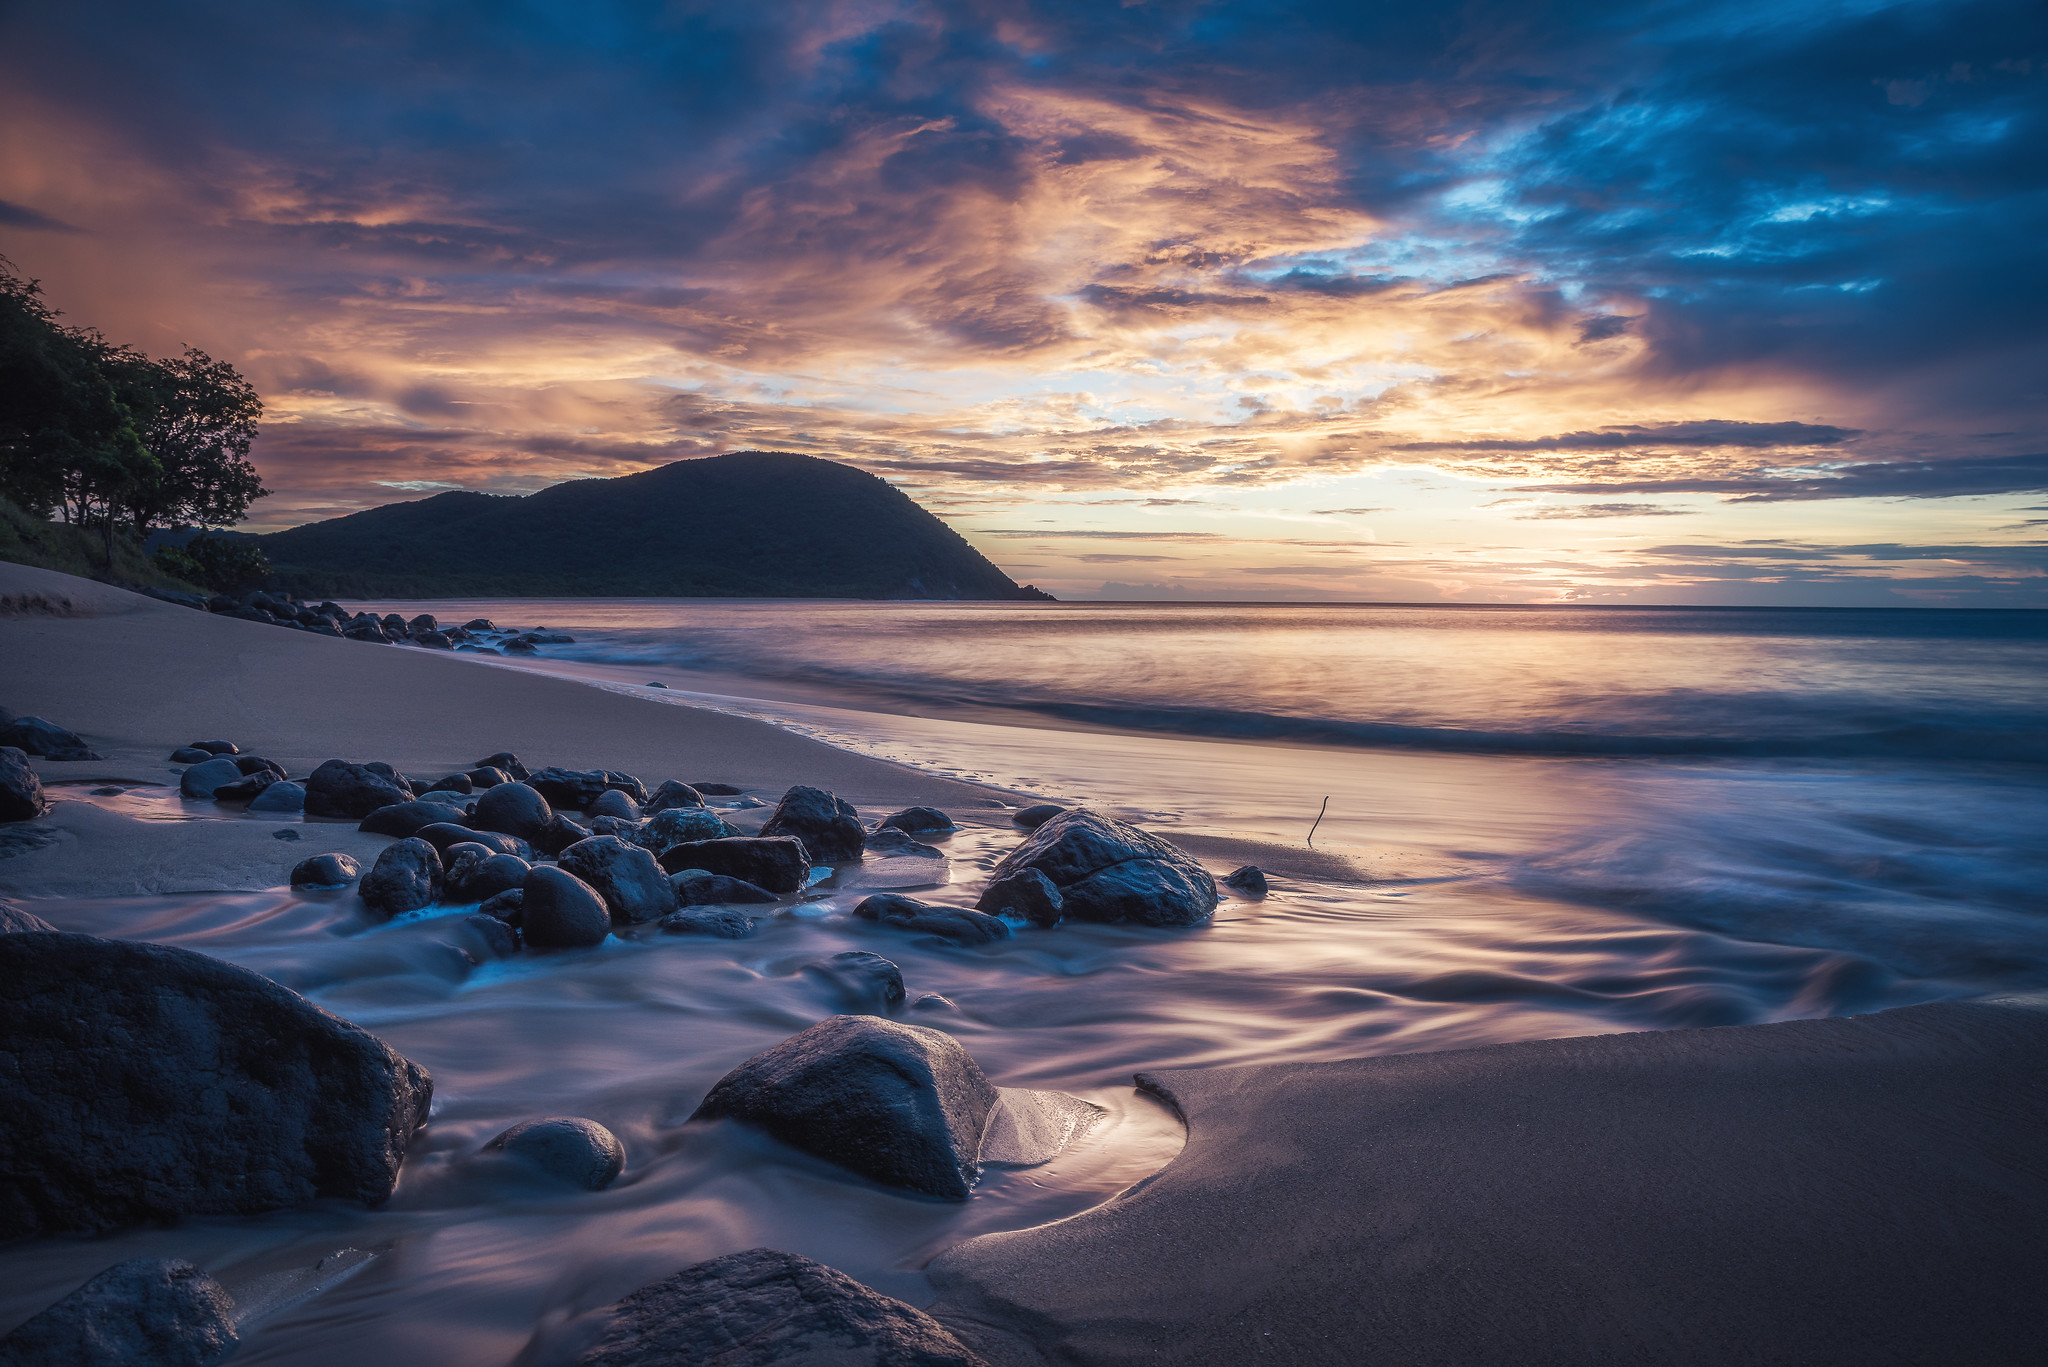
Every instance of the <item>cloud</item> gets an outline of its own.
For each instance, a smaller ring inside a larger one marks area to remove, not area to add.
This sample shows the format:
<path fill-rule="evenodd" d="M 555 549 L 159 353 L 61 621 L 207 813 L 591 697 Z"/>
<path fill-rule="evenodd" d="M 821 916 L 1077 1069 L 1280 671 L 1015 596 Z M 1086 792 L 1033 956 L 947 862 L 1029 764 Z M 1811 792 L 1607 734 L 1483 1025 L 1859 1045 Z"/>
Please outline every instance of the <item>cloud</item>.
<path fill-rule="evenodd" d="M 1389 449 L 1405 452 L 1444 451 L 1560 452 L 1624 450 L 1638 448 L 1772 448 L 1833 446 L 1860 433 L 1831 425 L 1796 422 L 1767 423 L 1723 420 L 1704 420 L 1650 425 L 1630 425 L 1526 439 L 1476 439 L 1397 443 Z"/>
<path fill-rule="evenodd" d="M 0 199 L 0 225 L 20 229 L 68 234 L 79 234 L 83 230 L 24 205 Z"/>
<path fill-rule="evenodd" d="M 1647 516 L 1694 515 L 1694 510 L 1668 508 L 1649 503 L 1606 502 L 1577 505 L 1541 507 L 1517 515 L 1516 520 L 1567 520 Z"/>
<path fill-rule="evenodd" d="M 1769 470 L 1742 478 L 1626 480 L 1519 486 L 1516 492 L 1590 494 L 1617 492 L 1640 493 L 1713 493 L 1737 503 L 1747 503 L 1856 498 L 1943 498 L 2048 491 L 2048 453 L 1996 457 L 1961 457 L 1838 465 L 1815 474 L 1812 469 Z"/>
<path fill-rule="evenodd" d="M 1319 509 L 1312 510 L 1316 515 L 1327 516 L 1336 516 L 1341 515 L 1360 516 L 1391 511 L 1391 509 L 1384 507 L 1357 507 L 1359 508 Z"/>
<path fill-rule="evenodd" d="M 1109 564 L 1133 562 L 1159 562 L 1175 560 L 1180 557 L 1138 554 L 1118 554 L 1093 553 L 1077 555 L 1073 559 L 1086 564 Z"/>

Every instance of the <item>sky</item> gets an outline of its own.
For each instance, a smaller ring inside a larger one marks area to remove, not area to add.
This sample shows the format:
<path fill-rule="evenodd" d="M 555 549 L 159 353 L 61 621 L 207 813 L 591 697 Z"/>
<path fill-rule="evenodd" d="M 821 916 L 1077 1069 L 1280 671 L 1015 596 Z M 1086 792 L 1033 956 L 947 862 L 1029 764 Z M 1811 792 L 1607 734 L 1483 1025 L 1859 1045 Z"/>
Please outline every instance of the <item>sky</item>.
<path fill-rule="evenodd" d="M 254 459 L 271 489 L 247 526 L 266 530 L 456 488 L 512 493 L 739 449 L 795 450 L 849 461 L 897 483 L 1014 576 L 1065 597 L 2048 608 L 2048 9 L 2035 0 L 1740 0 L 942 3 L 359 0 L 349 4 L 0 0 L 0 248 L 70 321 L 162 355 L 192 344 L 243 369 L 268 405 Z"/>

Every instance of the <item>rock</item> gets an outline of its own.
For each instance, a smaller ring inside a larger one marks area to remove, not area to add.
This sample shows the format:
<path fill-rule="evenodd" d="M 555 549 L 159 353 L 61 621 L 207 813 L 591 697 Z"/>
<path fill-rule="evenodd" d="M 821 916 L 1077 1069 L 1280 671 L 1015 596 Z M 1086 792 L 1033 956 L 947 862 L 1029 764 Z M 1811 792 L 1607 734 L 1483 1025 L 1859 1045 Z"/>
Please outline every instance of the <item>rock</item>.
<path fill-rule="evenodd" d="M 700 1263 L 632 1293 L 604 1311 L 596 1341 L 573 1360 L 573 1367 L 656 1367 L 685 1363 L 737 1367 L 984 1367 L 986 1363 L 931 1317 L 906 1304 L 883 1295 L 833 1269 L 796 1255 L 760 1248 Z"/>
<path fill-rule="evenodd" d="M 418 797 L 415 801 L 430 802 L 454 808 L 460 813 L 464 822 L 471 818 L 475 805 L 469 794 L 437 789 L 429 789 Z"/>
<path fill-rule="evenodd" d="M 536 647 L 531 643 L 517 638 L 505 642 L 503 647 L 504 653 L 521 655 L 537 653 Z"/>
<path fill-rule="evenodd" d="M 476 802 L 472 823 L 476 829 L 501 832 L 538 844 L 553 812 L 547 799 L 536 789 L 521 782 L 495 785 L 485 790 Z"/>
<path fill-rule="evenodd" d="M 219 757 L 188 767 L 180 777 L 180 792 L 183 797 L 196 800 L 205 800 L 213 798 L 217 790 L 225 786 L 240 783 L 245 777 L 232 758 Z"/>
<path fill-rule="evenodd" d="M 347 886 L 359 878 L 361 871 L 358 861 L 345 854 L 332 853 L 312 856 L 298 862 L 290 871 L 289 880 L 292 887 L 323 888 L 335 888 Z"/>
<path fill-rule="evenodd" d="M 709 783 L 700 782 L 688 785 L 693 788 L 702 796 L 741 796 L 742 790 L 734 786 L 722 783 Z"/>
<path fill-rule="evenodd" d="M 594 836 L 564 849 L 559 857 L 559 866 L 596 890 L 603 899 L 614 923 L 635 924 L 660 917 L 676 909 L 675 896 L 661 867 L 649 851 L 611 836 Z"/>
<path fill-rule="evenodd" d="M 770 904 L 780 900 L 777 894 L 744 880 L 696 869 L 684 869 L 668 879 L 678 907 L 740 904 Z"/>
<path fill-rule="evenodd" d="M 611 816 L 597 816 L 589 820 L 588 824 L 592 835 L 613 836 L 637 845 L 644 823 L 637 820 L 627 820 Z"/>
<path fill-rule="evenodd" d="M 415 632 L 412 638 L 413 644 L 426 648 L 447 650 L 453 648 L 453 643 L 447 635 L 438 631 Z"/>
<path fill-rule="evenodd" d="M 575 771 L 557 767 L 549 767 L 533 772 L 525 782 L 543 794 L 552 806 L 561 808 L 584 809 L 610 786 L 603 771 Z"/>
<path fill-rule="evenodd" d="M 303 784 L 290 781 L 278 781 L 264 788 L 249 804 L 247 810 L 251 812 L 297 813 L 304 811 L 306 794 Z"/>
<path fill-rule="evenodd" d="M 662 918 L 658 926 L 664 932 L 674 934 L 690 934 L 732 939 L 745 938 L 756 932 L 756 920 L 730 907 L 720 906 L 691 906 L 676 911 Z"/>
<path fill-rule="evenodd" d="M 1054 804 L 1041 804 L 1022 809 L 1012 815 L 1012 822 L 1027 829 L 1035 829 L 1068 809 Z"/>
<path fill-rule="evenodd" d="M 413 797 L 409 789 L 401 788 L 387 766 L 359 765 L 331 758 L 315 769 L 305 782 L 306 799 L 305 810 L 309 815 L 360 820 L 379 808 L 409 801 Z"/>
<path fill-rule="evenodd" d="M 510 854 L 496 852 L 472 841 L 452 845 L 443 853 L 445 868 L 443 895 L 447 901 L 456 903 L 485 902 L 502 892 L 523 887 L 525 878 L 531 867 L 527 860 Z"/>
<path fill-rule="evenodd" d="M 603 1190 L 623 1171 L 625 1156 L 622 1145 L 606 1127 L 587 1119 L 575 1117 L 552 1117 L 518 1123 L 487 1143 L 485 1150 L 504 1152 L 557 1179 L 588 1190 Z"/>
<path fill-rule="evenodd" d="M 82 738 L 75 733 L 40 718 L 25 715 L 0 725 L 0 746 L 17 748 L 28 754 L 55 761 L 91 761 L 105 758 L 90 749 Z"/>
<path fill-rule="evenodd" d="M 496 632 L 500 629 L 488 618 L 478 617 L 463 624 L 463 630 L 475 632 Z"/>
<path fill-rule="evenodd" d="M 910 1004 L 910 1009 L 924 1011 L 949 1010 L 957 1009 L 955 1003 L 943 995 L 934 993 L 923 993 Z"/>
<path fill-rule="evenodd" d="M 498 752 L 476 762 L 477 769 L 493 769 L 503 772 L 513 781 L 523 781 L 530 776 L 527 769 L 512 752 Z"/>
<path fill-rule="evenodd" d="M 302 837 L 298 830 L 288 827 L 276 829 L 272 833 L 272 838 L 287 841 L 299 841 Z"/>
<path fill-rule="evenodd" d="M 855 916 L 901 929 L 936 935 L 960 944 L 982 944 L 1009 937 L 1011 931 L 1006 922 L 981 912 L 929 904 L 901 894 L 877 893 L 862 900 L 854 909 Z"/>
<path fill-rule="evenodd" d="M 462 924 L 472 941 L 477 944 L 487 959 L 500 959 L 510 957 L 519 951 L 519 939 L 517 931 L 505 920 L 479 911 L 463 918 Z"/>
<path fill-rule="evenodd" d="M 239 1343 L 232 1319 L 235 1304 L 225 1290 L 189 1262 L 144 1258 L 116 1263 L 0 1340 L 0 1367 L 210 1367 L 232 1355 Z"/>
<path fill-rule="evenodd" d="M 666 683 L 659 681 L 651 681 L 644 686 L 651 688 L 656 688 L 666 690 L 670 687 Z"/>
<path fill-rule="evenodd" d="M 788 789 L 759 833 L 764 837 L 791 836 L 801 839 L 811 861 L 824 864 L 856 863 L 862 856 L 866 834 L 853 807 L 827 791 L 798 784 Z"/>
<path fill-rule="evenodd" d="M 436 823 L 420 828 L 415 834 L 416 838 L 424 840 L 441 851 L 466 843 L 480 845 L 496 853 L 514 856 L 530 862 L 534 851 L 526 842 L 504 833 L 479 831 L 453 823 Z"/>
<path fill-rule="evenodd" d="M 391 1195 L 408 1140 L 426 1118 L 432 1093 L 429 1074 L 368 1034 L 254 972 L 173 946 L 45 933 L 0 936 L 0 1026 L 10 1077 L 35 1080 L 33 1086 L 10 1085 L 0 1116 L 0 1239 L 67 1231 L 86 1233 L 191 1216 L 255 1214 L 329 1197 L 377 1205 Z"/>
<path fill-rule="evenodd" d="M 527 945 L 539 948 L 578 948 L 598 945 L 608 936 L 612 919 L 602 898 L 596 891 L 570 873 L 551 866 L 532 867 L 524 882 L 520 924 Z"/>
<path fill-rule="evenodd" d="M 171 763 L 188 764 L 203 763 L 215 757 L 211 752 L 194 747 L 186 746 L 173 751 L 169 758 Z"/>
<path fill-rule="evenodd" d="M 359 886 L 359 895 L 373 913 L 385 919 L 424 908 L 439 898 L 443 887 L 444 871 L 438 850 L 425 840 L 416 837 L 401 840 L 383 850 Z"/>
<path fill-rule="evenodd" d="M 467 771 L 465 775 L 474 790 L 499 786 L 514 781 L 511 775 L 500 769 L 484 766 Z"/>
<path fill-rule="evenodd" d="M 671 872 L 695 869 L 743 880 L 778 894 L 795 893 L 807 885 L 810 863 L 804 843 L 796 838 L 728 837 L 719 839 L 681 843 L 660 854 L 661 867 Z"/>
<path fill-rule="evenodd" d="M 195 741 L 190 748 L 202 749 L 212 755 L 238 755 L 241 751 L 236 743 L 221 739 Z"/>
<path fill-rule="evenodd" d="M 440 823 L 462 825 L 466 814 L 459 808 L 435 802 L 414 800 L 381 807 L 366 815 L 358 825 L 358 830 L 367 833 L 404 838 L 413 835 L 424 827 Z"/>
<path fill-rule="evenodd" d="M 678 806 L 657 810 L 629 837 L 636 843 L 658 855 L 670 847 L 678 844 L 723 838 L 736 835 L 736 831 L 705 806 Z"/>
<path fill-rule="evenodd" d="M 10 902 L 0 901 L 0 934 L 31 932 L 54 932 L 57 928 Z"/>
<path fill-rule="evenodd" d="M 752 796 L 741 796 L 731 804 L 735 809 L 749 810 L 762 808 L 768 805 L 760 799 Z"/>
<path fill-rule="evenodd" d="M 251 755 L 237 755 L 234 760 L 243 775 L 254 776 L 260 773 L 267 773 L 275 780 L 282 780 L 287 777 L 286 772 L 282 765 L 263 757 Z"/>
<path fill-rule="evenodd" d="M 441 791 L 467 795 L 471 793 L 475 785 L 468 773 L 448 774 L 430 784 L 430 791 Z"/>
<path fill-rule="evenodd" d="M 919 806 L 908 808 L 891 814 L 878 823 L 878 829 L 897 829 L 913 833 L 935 833 L 956 829 L 955 824 L 947 814 L 935 808 Z"/>
<path fill-rule="evenodd" d="M 520 888 L 508 889 L 485 900 L 479 907 L 479 913 L 490 916 L 514 927 L 521 925 L 523 920 L 524 885 Z"/>
<path fill-rule="evenodd" d="M 438 628 L 438 621 L 433 615 L 422 613 L 409 620 L 405 624 L 409 630 L 415 633 L 424 632 L 435 632 Z"/>
<path fill-rule="evenodd" d="M 1262 899 L 1268 895 L 1268 884 L 1263 871 L 1255 865 L 1246 865 L 1234 870 L 1220 881 L 1226 886 L 1249 899 Z"/>
<path fill-rule="evenodd" d="M 349 640 L 390 643 L 393 639 L 381 623 L 374 621 L 359 621 L 342 628 L 342 635 Z"/>
<path fill-rule="evenodd" d="M 1063 917 L 1063 900 L 1058 888 L 1037 868 L 1022 868 L 991 881 L 977 900 L 976 909 L 991 915 L 1014 915 L 1043 928 L 1055 927 Z"/>
<path fill-rule="evenodd" d="M 865 1016 L 834 1016 L 747 1060 L 715 1084 L 691 1119 L 730 1118 L 760 1127 L 780 1142 L 840 1165 L 880 1183 L 954 1200 L 966 1200 L 977 1171 L 979 1141 L 997 1093 L 959 1042 L 939 1031 Z"/>
<path fill-rule="evenodd" d="M 39 777 L 29 764 L 27 754 L 16 747 L 0 747 L 0 822 L 18 822 L 30 820 L 42 814 L 46 804 Z"/>
<path fill-rule="evenodd" d="M 608 816 L 630 821 L 640 821 L 642 812 L 627 794 L 617 789 L 606 789 L 598 794 L 585 808 L 586 817 Z"/>
<path fill-rule="evenodd" d="M 1208 919 L 1220 899 L 1213 879 L 1197 862 L 1164 840 L 1102 814 L 1083 809 L 1063 812 L 1051 818 L 999 863 L 993 872 L 991 883 L 1035 867 L 1059 890 L 1064 915 L 1070 919 L 1115 923 L 1132 922 L 1154 926 L 1190 926 Z"/>
<path fill-rule="evenodd" d="M 826 963 L 811 966 L 838 989 L 844 1009 L 857 1012 L 874 1013 L 899 1005 L 905 1000 L 906 990 L 900 967 L 883 956 L 868 951 L 854 950 L 835 954 Z"/>
<path fill-rule="evenodd" d="M 907 832 L 899 828 L 884 827 L 866 836 L 865 847 L 867 852 L 892 857 L 944 858 L 942 852 L 935 847 L 919 842 Z"/>
<path fill-rule="evenodd" d="M 672 808 L 704 806 L 703 796 L 699 790 L 688 784 L 673 780 L 667 780 L 660 785 L 641 806 L 643 814 L 651 816 L 660 811 Z"/>
<path fill-rule="evenodd" d="M 591 837 L 595 833 L 557 812 L 551 815 L 539 838 L 534 842 L 535 848 L 545 855 L 554 856 L 576 843 Z"/>

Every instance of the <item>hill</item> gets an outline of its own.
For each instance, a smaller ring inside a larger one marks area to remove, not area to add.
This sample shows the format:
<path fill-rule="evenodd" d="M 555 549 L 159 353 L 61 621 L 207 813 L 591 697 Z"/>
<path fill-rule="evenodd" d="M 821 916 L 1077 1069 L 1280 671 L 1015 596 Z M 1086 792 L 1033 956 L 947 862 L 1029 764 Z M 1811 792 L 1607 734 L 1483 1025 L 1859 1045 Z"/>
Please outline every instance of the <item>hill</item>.
<path fill-rule="evenodd" d="M 390 598 L 589 596 L 1015 600 L 1047 598 L 1034 588 L 1021 588 L 944 523 L 880 478 L 841 463 L 791 453 L 747 452 L 678 462 L 636 475 L 566 482 L 523 497 L 450 492 L 259 537 L 283 589 L 305 597 Z"/>

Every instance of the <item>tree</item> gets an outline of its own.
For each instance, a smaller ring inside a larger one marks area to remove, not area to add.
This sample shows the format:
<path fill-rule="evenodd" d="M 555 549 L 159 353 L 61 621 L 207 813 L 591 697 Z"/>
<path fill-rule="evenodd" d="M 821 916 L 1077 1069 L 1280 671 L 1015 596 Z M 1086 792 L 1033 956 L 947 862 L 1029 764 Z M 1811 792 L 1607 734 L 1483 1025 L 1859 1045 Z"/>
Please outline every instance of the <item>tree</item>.
<path fill-rule="evenodd" d="M 130 486 L 125 505 L 136 534 L 145 536 L 153 527 L 180 525 L 224 526 L 243 520 L 253 500 L 268 493 L 247 456 L 263 407 L 254 387 L 228 363 L 216 361 L 199 349 L 188 347 L 182 357 L 157 361 L 129 352 L 117 370 L 127 406 L 140 417 L 141 438 L 153 466 Z"/>

